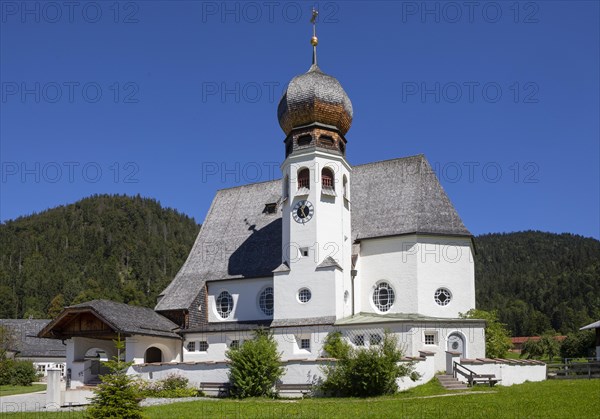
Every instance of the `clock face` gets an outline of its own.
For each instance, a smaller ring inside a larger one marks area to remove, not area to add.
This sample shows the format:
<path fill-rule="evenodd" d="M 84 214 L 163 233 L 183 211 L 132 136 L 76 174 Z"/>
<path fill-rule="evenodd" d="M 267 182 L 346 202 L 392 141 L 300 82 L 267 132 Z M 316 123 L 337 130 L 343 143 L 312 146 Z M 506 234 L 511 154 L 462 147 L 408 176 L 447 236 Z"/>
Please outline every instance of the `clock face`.
<path fill-rule="evenodd" d="M 313 204 L 306 200 L 302 200 L 297 202 L 295 206 L 293 207 L 292 214 L 295 221 L 303 224 L 309 221 L 313 217 L 314 213 L 314 209 Z"/>

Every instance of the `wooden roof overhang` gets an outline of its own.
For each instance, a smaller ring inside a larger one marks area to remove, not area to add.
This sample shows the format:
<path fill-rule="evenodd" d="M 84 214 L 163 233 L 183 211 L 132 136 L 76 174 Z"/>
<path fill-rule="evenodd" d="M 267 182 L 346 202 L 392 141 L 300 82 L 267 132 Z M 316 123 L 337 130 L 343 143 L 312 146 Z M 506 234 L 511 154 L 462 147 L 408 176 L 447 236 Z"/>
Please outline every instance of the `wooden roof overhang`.
<path fill-rule="evenodd" d="M 44 338 L 63 339 L 67 339 L 75 337 L 85 337 L 97 339 L 112 340 L 122 337 L 131 336 L 131 334 L 119 329 L 104 318 L 97 312 L 91 308 L 66 308 L 57 318 L 52 321 L 39 332 L 38 336 Z"/>

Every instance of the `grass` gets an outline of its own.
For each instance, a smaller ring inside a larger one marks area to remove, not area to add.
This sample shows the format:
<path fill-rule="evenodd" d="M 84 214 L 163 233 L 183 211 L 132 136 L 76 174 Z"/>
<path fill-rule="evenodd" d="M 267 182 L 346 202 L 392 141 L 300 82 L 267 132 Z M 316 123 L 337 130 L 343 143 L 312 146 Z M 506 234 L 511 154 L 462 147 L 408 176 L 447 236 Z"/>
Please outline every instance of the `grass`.
<path fill-rule="evenodd" d="M 0 386 L 0 397 L 5 396 L 20 394 L 24 394 L 33 392 L 42 391 L 46 389 L 46 384 L 33 384 L 30 386 L 14 386 L 6 385 Z"/>
<path fill-rule="evenodd" d="M 234 400 L 205 400 L 144 408 L 144 413 L 147 417 L 163 419 L 167 417 L 188 418 L 252 417 L 265 418 L 287 417 L 302 418 L 379 418 L 383 417 L 426 418 L 442 417 L 447 418 L 550 418 L 595 417 L 600 409 L 600 380 L 553 380 L 537 383 L 528 383 L 507 387 L 498 386 L 480 391 L 449 392 L 445 390 L 435 380 L 422 386 L 392 396 L 364 399 L 353 398 L 335 399 L 320 398 L 299 400 L 282 400 L 252 399 L 240 401 Z M 68 412 L 66 413 L 44 413 L 18 414 L 20 418 L 48 417 L 57 418 L 83 418 L 83 412 Z"/>

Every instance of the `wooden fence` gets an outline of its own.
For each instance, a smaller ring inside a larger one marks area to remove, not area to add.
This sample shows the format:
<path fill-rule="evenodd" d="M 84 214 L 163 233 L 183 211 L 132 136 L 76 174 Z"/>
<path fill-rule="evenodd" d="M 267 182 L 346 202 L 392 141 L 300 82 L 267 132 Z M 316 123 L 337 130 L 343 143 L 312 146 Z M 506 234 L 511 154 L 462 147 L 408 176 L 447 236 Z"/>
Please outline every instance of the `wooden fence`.
<path fill-rule="evenodd" d="M 547 379 L 585 379 L 600 378 L 600 362 L 595 361 L 593 362 L 589 362 L 558 364 L 547 364 Z"/>

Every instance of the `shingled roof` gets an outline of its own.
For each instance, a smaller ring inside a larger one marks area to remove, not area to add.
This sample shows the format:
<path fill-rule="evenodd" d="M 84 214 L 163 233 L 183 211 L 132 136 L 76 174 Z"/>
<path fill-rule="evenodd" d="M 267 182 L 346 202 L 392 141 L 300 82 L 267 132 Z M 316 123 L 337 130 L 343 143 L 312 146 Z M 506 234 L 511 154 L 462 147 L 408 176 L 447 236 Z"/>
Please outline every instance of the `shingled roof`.
<path fill-rule="evenodd" d="M 46 319 L 0 319 L 0 326 L 7 328 L 13 339 L 8 341 L 12 343 L 8 349 L 12 352 L 16 352 L 18 357 L 23 358 L 64 358 L 66 355 L 66 346 L 57 340 L 36 337 L 38 333 L 51 321 Z"/>
<path fill-rule="evenodd" d="M 89 313 L 99 320 L 115 333 L 126 335 L 143 335 L 176 338 L 181 339 L 175 331 L 178 327 L 175 323 L 149 308 L 130 305 L 107 300 L 94 300 L 66 307 L 59 316 L 43 328 L 39 333 L 39 337 L 66 338 L 78 334 L 70 331 L 69 324 L 83 313 Z"/>
<path fill-rule="evenodd" d="M 281 240 L 282 222 L 281 213 L 269 214 L 263 212 L 266 203 L 279 203 L 281 198 L 281 179 L 272 181 L 219 190 L 215 197 L 188 258 L 172 282 L 162 293 L 155 310 L 160 311 L 187 309 L 206 281 L 269 276 L 281 265 Z M 353 240 L 417 233 L 465 236 L 471 236 L 443 189 L 431 167 L 423 155 L 377 162 L 353 167 L 351 186 L 352 234 Z"/>

